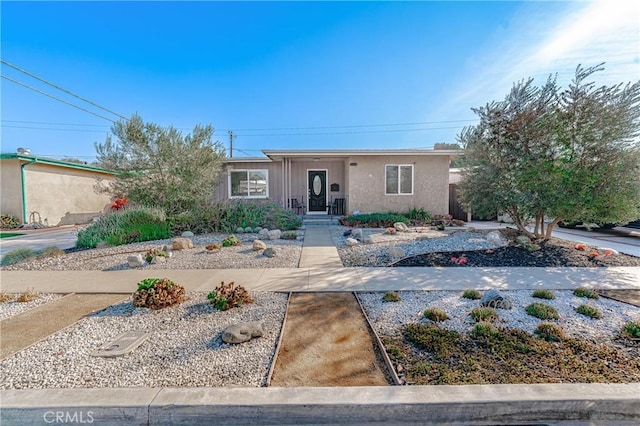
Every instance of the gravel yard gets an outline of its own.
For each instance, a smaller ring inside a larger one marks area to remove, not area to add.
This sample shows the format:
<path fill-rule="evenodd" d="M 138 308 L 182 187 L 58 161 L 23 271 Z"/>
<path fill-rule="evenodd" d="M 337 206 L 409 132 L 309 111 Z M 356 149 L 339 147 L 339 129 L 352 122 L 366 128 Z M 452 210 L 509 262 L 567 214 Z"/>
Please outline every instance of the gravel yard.
<path fill-rule="evenodd" d="M 36 307 L 58 299 L 64 296 L 64 294 L 44 293 L 38 293 L 38 298 L 28 302 L 19 302 L 15 300 L 6 301 L 0 303 L 0 321 L 27 311 Z M 18 296 L 18 294 L 11 296 Z"/>
<path fill-rule="evenodd" d="M 238 246 L 224 247 L 220 250 L 210 252 L 205 249 L 206 244 L 219 243 L 229 234 L 206 234 L 193 237 L 194 248 L 180 251 L 174 250 L 166 263 L 148 264 L 142 268 L 150 270 L 161 269 L 226 269 L 249 268 L 294 268 L 298 267 L 303 241 L 278 239 L 274 240 L 263 239 L 259 234 L 237 234 L 238 239 L 243 243 Z M 75 251 L 71 251 L 62 256 L 31 260 L 2 268 L 4 270 L 49 270 L 53 271 L 70 270 L 125 270 L 130 269 L 126 260 L 129 255 L 140 253 L 144 255 L 147 250 L 153 248 L 160 248 L 165 245 L 171 246 L 171 239 L 137 243 L 113 247 Z M 276 255 L 271 258 L 263 256 L 261 251 L 256 252 L 252 251 L 252 242 L 256 239 L 261 239 L 265 242 L 267 246 L 275 249 Z"/>
<path fill-rule="evenodd" d="M 4 389 L 45 388 L 163 387 L 214 387 L 231 386 L 258 387 L 264 385 L 284 317 L 287 297 L 284 293 L 253 292 L 255 303 L 219 312 L 208 302 L 204 293 L 189 293 L 190 299 L 180 305 L 154 311 L 144 308 L 135 308 L 130 301 L 112 306 L 103 311 L 83 319 L 71 327 L 54 334 L 43 341 L 0 362 L 0 387 Z M 143 330 L 150 333 L 149 339 L 131 353 L 121 357 L 111 358 L 92 357 L 88 354 L 121 333 L 129 330 Z M 246 321 L 260 321 L 264 323 L 265 335 L 244 344 L 234 345 L 222 343 L 221 332 L 229 325 Z"/>

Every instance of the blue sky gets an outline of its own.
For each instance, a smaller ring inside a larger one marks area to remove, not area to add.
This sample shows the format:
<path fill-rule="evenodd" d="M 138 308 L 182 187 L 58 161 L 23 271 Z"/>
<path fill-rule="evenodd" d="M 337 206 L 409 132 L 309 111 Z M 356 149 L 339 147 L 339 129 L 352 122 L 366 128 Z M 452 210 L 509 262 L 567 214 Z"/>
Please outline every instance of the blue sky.
<path fill-rule="evenodd" d="M 515 81 L 533 76 L 541 85 L 550 73 L 558 73 L 560 83 L 568 82 L 579 63 L 589 66 L 606 61 L 606 70 L 597 76 L 598 85 L 639 80 L 640 76 L 640 6 L 634 1 L 608 1 L 596 2 L 175 2 L 1 2 L 1 53 L 2 59 L 125 117 L 137 112 L 146 121 L 177 127 L 187 133 L 197 124 L 213 124 L 216 138 L 228 147 L 228 129 L 235 132 L 234 156 L 258 156 L 261 149 L 354 149 L 427 148 L 438 142 L 454 142 L 463 126 L 475 123 L 471 108 L 502 99 Z M 81 158 L 90 162 L 95 154 L 94 142 L 103 142 L 116 115 L 94 107 L 3 64 L 1 74 L 104 116 L 108 120 L 74 108 L 5 79 L 0 80 L 2 104 L 1 152 L 13 152 L 19 147 L 28 147 L 34 155 Z"/>

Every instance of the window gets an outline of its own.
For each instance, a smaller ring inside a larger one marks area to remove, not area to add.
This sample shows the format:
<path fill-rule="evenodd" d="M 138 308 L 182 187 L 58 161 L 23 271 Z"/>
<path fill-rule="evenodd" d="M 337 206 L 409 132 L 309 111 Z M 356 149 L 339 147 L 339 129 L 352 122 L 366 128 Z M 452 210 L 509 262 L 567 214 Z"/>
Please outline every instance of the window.
<path fill-rule="evenodd" d="M 385 174 L 386 194 L 396 194 L 413 195 L 413 165 L 385 165 Z"/>
<path fill-rule="evenodd" d="M 234 170 L 230 172 L 229 185 L 229 194 L 230 198 L 268 198 L 268 170 Z"/>

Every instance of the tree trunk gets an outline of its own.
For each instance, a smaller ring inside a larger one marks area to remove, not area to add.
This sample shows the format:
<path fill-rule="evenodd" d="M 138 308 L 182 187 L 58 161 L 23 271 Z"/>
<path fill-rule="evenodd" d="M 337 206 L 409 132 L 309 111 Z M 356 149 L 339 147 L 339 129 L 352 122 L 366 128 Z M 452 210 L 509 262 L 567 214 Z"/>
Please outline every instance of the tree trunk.
<path fill-rule="evenodd" d="M 548 240 L 551 238 L 553 229 L 562 219 L 563 218 L 557 217 L 548 225 L 544 240 Z"/>

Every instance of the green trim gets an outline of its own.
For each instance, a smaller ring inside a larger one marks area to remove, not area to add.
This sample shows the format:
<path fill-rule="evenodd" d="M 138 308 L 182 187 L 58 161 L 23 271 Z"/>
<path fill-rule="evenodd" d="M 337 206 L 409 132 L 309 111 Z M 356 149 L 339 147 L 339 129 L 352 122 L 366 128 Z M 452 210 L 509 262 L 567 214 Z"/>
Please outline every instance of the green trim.
<path fill-rule="evenodd" d="M 21 161 L 29 162 L 29 164 L 38 163 L 63 167 L 82 170 L 97 172 L 114 175 L 118 174 L 117 172 L 99 167 L 62 161 L 53 159 L 9 153 L 0 153 L 0 159 L 15 159 Z"/>

